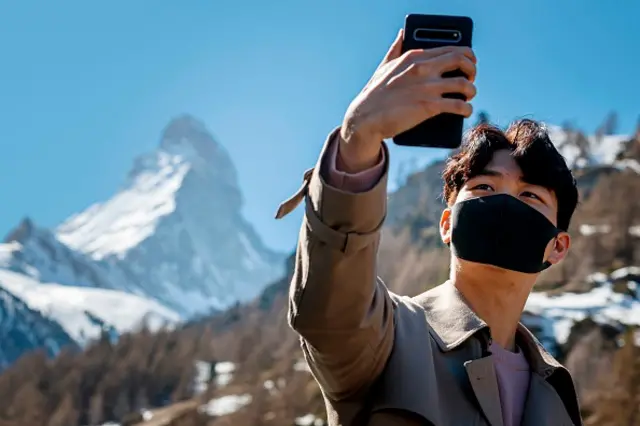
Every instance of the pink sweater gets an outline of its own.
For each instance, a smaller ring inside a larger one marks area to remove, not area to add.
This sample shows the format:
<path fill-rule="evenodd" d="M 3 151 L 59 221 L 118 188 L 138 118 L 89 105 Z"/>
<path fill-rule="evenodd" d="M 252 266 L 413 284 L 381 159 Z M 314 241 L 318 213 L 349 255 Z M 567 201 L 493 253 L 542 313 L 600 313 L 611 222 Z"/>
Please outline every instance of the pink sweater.
<path fill-rule="evenodd" d="M 530 379 L 530 371 L 528 363 L 523 353 L 518 349 L 517 353 L 511 352 L 492 342 L 490 348 L 494 362 L 501 403 L 504 426 L 516 426 L 520 425 Z M 338 151 L 339 144 L 333 143 L 328 152 L 328 157 L 324 159 L 325 163 L 323 169 L 327 171 L 326 176 L 323 176 L 329 185 L 344 191 L 355 192 L 363 192 L 372 189 L 382 176 L 386 159 L 383 150 L 379 162 L 371 168 L 356 174 L 350 174 L 342 171 Z"/>

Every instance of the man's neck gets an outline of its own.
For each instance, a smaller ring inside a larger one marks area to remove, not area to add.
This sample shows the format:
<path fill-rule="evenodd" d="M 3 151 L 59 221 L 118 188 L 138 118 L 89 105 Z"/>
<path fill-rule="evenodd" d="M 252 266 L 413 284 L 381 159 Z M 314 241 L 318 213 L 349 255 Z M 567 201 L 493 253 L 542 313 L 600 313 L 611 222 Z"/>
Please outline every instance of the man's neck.
<path fill-rule="evenodd" d="M 450 279 L 463 296 L 474 311 L 490 328 L 493 341 L 506 349 L 515 351 L 515 337 L 516 329 L 529 294 L 538 275 L 518 273 L 490 266 L 482 265 L 453 259 Z"/>

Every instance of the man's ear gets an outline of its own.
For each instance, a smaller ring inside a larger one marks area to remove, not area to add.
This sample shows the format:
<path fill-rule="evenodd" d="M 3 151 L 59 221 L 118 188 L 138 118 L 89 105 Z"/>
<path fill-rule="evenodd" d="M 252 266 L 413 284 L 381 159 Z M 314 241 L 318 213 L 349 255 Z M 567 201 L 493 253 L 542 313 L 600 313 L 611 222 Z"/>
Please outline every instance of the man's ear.
<path fill-rule="evenodd" d="M 570 235 L 566 232 L 560 232 L 555 239 L 551 241 L 552 246 L 547 261 L 553 265 L 557 264 L 563 260 L 568 253 L 571 243 L 571 239 Z"/>
<path fill-rule="evenodd" d="M 451 241 L 451 208 L 447 208 L 442 211 L 439 227 L 441 238 L 444 243 L 448 245 Z"/>

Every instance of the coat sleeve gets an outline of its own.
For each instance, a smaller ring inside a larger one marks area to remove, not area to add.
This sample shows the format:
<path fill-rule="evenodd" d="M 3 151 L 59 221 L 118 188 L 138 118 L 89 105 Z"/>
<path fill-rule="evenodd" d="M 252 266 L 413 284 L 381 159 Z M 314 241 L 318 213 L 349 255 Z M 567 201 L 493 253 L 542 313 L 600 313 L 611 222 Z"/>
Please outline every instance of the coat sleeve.
<path fill-rule="evenodd" d="M 376 275 L 376 258 L 380 237 L 380 230 L 385 218 L 387 193 L 388 151 L 384 145 L 384 173 L 369 191 L 355 193 L 346 192 L 327 184 L 325 158 L 333 141 L 339 136 L 336 130 L 329 138 L 308 183 L 305 199 L 305 213 L 299 236 L 294 274 L 291 282 L 289 298 L 289 324 L 300 336 L 302 349 L 313 374 L 326 396 L 335 401 L 346 399 L 366 389 L 381 373 L 390 355 L 394 339 L 394 326 L 393 303 L 385 286 Z"/>

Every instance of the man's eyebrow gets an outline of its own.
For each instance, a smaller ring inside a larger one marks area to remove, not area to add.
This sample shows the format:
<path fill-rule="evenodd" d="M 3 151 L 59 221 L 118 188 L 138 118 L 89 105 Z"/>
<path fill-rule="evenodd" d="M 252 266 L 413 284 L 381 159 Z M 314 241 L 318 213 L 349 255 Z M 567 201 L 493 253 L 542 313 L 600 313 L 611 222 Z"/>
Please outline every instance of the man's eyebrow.
<path fill-rule="evenodd" d="M 503 173 L 500 172 L 495 170 L 489 169 L 484 169 L 476 173 L 469 177 L 469 179 L 472 179 L 476 177 L 482 176 L 503 177 Z"/>
<path fill-rule="evenodd" d="M 484 176 L 503 178 L 504 174 L 498 170 L 488 169 L 484 169 L 469 177 L 469 180 L 473 179 L 477 177 Z M 539 186 L 548 189 L 547 187 L 529 176 L 521 175 L 518 180 L 529 185 Z"/>

